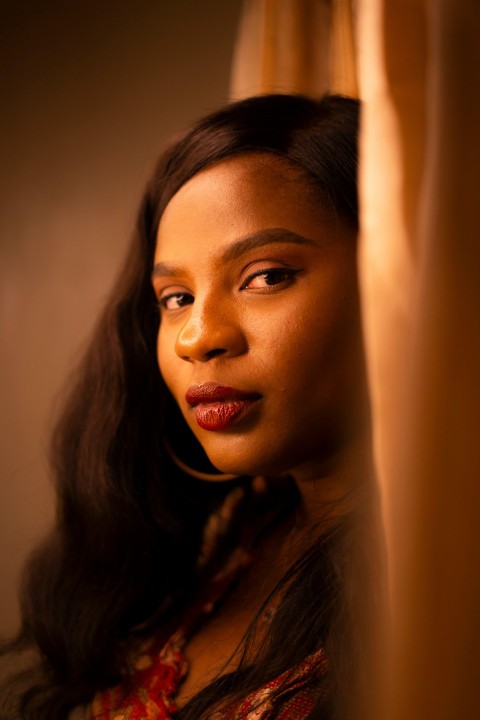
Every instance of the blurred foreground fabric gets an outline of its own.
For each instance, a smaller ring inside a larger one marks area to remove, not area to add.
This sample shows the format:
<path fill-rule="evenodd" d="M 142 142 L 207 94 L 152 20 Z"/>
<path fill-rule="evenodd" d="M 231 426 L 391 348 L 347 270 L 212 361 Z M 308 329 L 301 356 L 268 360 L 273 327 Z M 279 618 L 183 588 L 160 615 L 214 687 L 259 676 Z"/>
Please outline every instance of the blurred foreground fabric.
<path fill-rule="evenodd" d="M 480 716 L 480 383 L 480 214 L 477 208 L 480 189 L 480 2 L 473 0 L 246 0 L 234 59 L 231 88 L 232 99 L 266 92 L 299 92 L 317 96 L 329 91 L 360 97 L 363 104 L 360 179 L 361 227 L 359 266 L 365 338 L 374 423 L 374 449 L 387 538 L 392 611 L 391 642 L 392 673 L 384 704 L 378 711 L 380 720 L 477 720 Z"/>

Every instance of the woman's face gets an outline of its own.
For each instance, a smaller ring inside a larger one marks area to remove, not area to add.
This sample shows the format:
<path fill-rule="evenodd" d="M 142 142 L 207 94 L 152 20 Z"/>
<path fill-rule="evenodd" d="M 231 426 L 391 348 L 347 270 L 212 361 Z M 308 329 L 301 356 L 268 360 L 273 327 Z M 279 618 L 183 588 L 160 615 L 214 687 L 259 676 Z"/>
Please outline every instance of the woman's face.
<path fill-rule="evenodd" d="M 224 160 L 200 172 L 180 188 L 168 204 L 159 225 L 152 282 L 162 310 L 158 340 L 159 368 L 187 423 L 216 467 L 225 472 L 240 474 L 275 474 L 299 471 L 315 476 L 319 468 L 344 446 L 357 421 L 359 401 L 364 386 L 357 291 L 355 232 L 341 221 L 328 217 L 299 171 L 280 158 L 266 154 L 251 154 Z"/>

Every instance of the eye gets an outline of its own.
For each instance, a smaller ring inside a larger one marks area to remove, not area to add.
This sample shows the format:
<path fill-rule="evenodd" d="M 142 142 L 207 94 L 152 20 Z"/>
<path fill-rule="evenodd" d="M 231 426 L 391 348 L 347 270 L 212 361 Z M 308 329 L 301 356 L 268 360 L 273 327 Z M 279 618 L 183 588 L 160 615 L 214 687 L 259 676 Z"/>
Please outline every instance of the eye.
<path fill-rule="evenodd" d="M 267 292 L 279 289 L 292 283 L 301 269 L 287 268 L 277 268 L 263 268 L 249 275 L 241 285 L 241 290 L 262 290 Z"/>
<path fill-rule="evenodd" d="M 174 311 L 193 303 L 194 299 L 192 294 L 185 292 L 171 292 L 159 298 L 158 303 L 161 310 Z"/>

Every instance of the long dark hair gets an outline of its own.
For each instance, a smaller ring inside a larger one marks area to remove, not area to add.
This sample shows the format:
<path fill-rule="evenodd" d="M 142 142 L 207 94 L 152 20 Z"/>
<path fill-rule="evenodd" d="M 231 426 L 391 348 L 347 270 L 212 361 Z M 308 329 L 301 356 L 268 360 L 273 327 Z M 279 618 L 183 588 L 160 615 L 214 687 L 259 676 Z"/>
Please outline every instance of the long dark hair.
<path fill-rule="evenodd" d="M 202 533 L 207 518 L 229 489 L 224 484 L 193 481 L 171 462 L 163 446 L 165 406 L 171 401 L 156 364 L 156 339 L 159 321 L 150 282 L 157 227 L 164 208 L 178 189 L 202 168 L 229 156 L 253 152 L 274 153 L 300 168 L 326 210 L 353 226 L 358 222 L 356 185 L 358 105 L 353 99 L 330 97 L 317 101 L 300 96 L 260 96 L 235 103 L 204 119 L 170 145 L 162 155 L 142 201 L 136 231 L 123 268 L 76 375 L 74 385 L 53 437 L 51 457 L 58 498 L 56 528 L 32 557 L 25 572 L 22 590 L 22 631 L 9 650 L 33 647 L 37 652 L 36 675 L 22 677 L 28 687 L 21 695 L 19 716 L 39 720 L 64 720 L 72 706 L 90 701 L 95 691 L 121 682 L 126 673 L 126 660 L 133 636 L 166 626 L 179 602 L 187 602 L 193 586 Z M 349 675 L 354 643 L 346 587 L 352 544 L 350 523 L 321 538 L 290 571 L 284 582 L 283 598 L 259 655 L 210 685 L 185 708 L 181 717 L 194 719 L 226 697 L 243 694 L 292 666 L 321 645 L 325 647 L 330 663 L 324 687 L 330 700 L 323 703 L 318 717 L 333 717 Z"/>

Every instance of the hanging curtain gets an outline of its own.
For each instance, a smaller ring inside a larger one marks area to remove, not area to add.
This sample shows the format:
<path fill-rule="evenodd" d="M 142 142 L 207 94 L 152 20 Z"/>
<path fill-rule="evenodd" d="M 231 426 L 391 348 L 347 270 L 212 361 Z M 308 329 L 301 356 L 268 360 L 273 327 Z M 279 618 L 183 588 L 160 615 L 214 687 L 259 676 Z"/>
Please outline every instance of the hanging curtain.
<path fill-rule="evenodd" d="M 366 349 L 373 413 L 375 462 L 381 491 L 388 549 L 391 607 L 390 675 L 383 679 L 387 691 L 376 720 L 477 720 L 480 716 L 480 392 L 480 213 L 477 208 L 480 191 L 480 2 L 474 0 L 246 0 L 232 71 L 232 98 L 267 92 L 303 92 L 317 97 L 328 91 L 360 97 L 363 104 L 360 179 L 361 228 L 359 266 Z"/>
<path fill-rule="evenodd" d="M 480 717 L 480 658 L 480 346 L 480 217 L 477 206 L 480 189 L 480 42 L 480 4 L 475 0 L 361 0 L 359 7 L 359 79 L 364 111 L 361 145 L 361 207 L 362 229 L 360 264 L 368 360 L 375 421 L 377 464 L 382 490 L 390 560 L 393 676 L 387 692 L 388 707 L 380 717 L 391 719 L 473 720 Z"/>
<path fill-rule="evenodd" d="M 257 94 L 277 92 L 290 93 L 301 93 L 317 96 L 330 92 L 356 96 L 357 90 L 352 12 L 350 0 L 245 0 L 233 62 L 231 82 L 231 100 Z"/>

